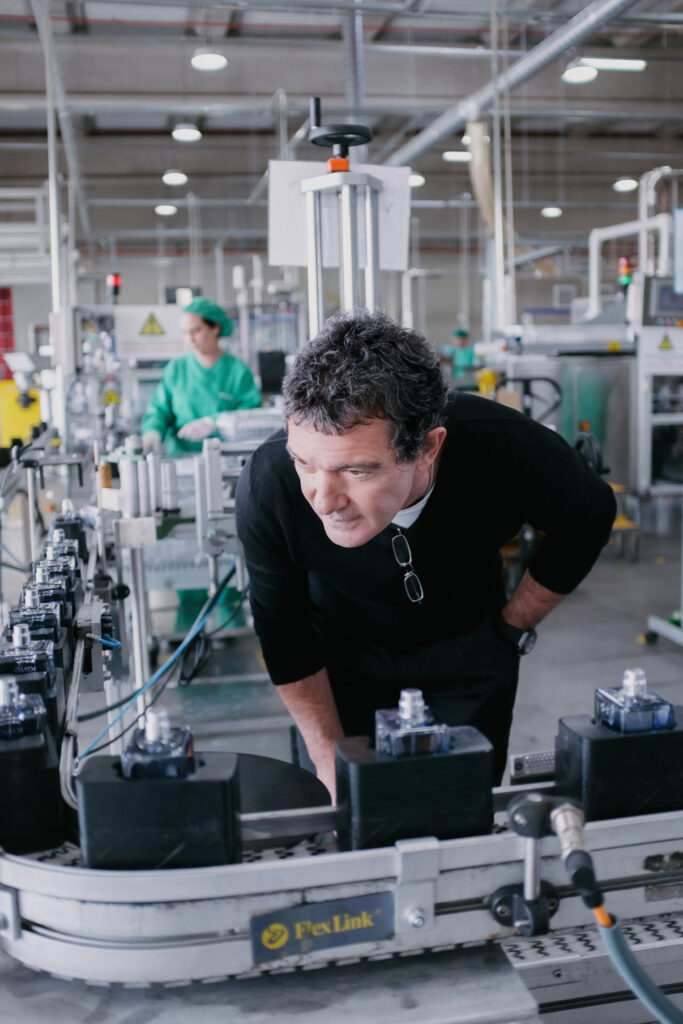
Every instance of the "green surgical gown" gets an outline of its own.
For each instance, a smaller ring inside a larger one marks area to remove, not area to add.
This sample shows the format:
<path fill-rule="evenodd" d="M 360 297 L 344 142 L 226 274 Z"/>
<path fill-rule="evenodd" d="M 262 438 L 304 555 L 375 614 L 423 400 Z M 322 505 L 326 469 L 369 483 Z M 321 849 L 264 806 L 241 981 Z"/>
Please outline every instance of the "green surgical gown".
<path fill-rule="evenodd" d="M 250 370 L 245 363 L 228 353 L 223 353 L 215 365 L 208 368 L 202 367 L 192 352 L 168 362 L 165 368 L 162 378 L 151 399 L 142 423 L 142 434 L 156 430 L 166 442 L 166 452 L 169 457 L 200 451 L 203 443 L 180 439 L 176 436 L 179 429 L 188 422 L 206 416 L 216 417 L 219 412 L 260 407 L 261 397 Z"/>

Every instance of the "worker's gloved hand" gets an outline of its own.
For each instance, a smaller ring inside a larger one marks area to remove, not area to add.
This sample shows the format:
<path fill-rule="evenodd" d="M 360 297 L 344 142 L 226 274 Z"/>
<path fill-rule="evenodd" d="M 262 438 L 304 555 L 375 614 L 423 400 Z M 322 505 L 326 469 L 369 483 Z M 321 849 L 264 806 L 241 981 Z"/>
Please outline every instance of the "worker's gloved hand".
<path fill-rule="evenodd" d="M 214 419 L 209 416 L 205 416 L 186 423 L 177 433 L 178 438 L 191 441 L 200 441 L 210 436 L 215 432 L 216 426 Z"/>
<path fill-rule="evenodd" d="M 160 454 L 161 446 L 162 439 L 160 434 L 156 431 L 149 431 L 143 435 L 142 439 L 143 451 L 146 454 L 151 453 Z"/>

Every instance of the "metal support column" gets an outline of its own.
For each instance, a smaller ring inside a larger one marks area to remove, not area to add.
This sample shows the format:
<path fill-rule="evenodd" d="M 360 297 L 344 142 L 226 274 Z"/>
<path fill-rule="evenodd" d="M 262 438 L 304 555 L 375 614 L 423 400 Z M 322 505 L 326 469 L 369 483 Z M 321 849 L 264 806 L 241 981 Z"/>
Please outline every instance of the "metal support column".
<path fill-rule="evenodd" d="M 309 330 L 311 338 L 318 334 L 322 326 L 324 314 L 323 309 L 323 276 L 322 253 L 321 198 L 319 192 L 309 191 L 306 195 L 307 223 L 308 279 Z"/>
<path fill-rule="evenodd" d="M 378 193 L 368 185 L 365 190 L 366 261 L 365 274 L 365 305 L 371 310 L 380 308 L 381 300 L 379 250 L 379 226 Z"/>
<path fill-rule="evenodd" d="M 132 604 L 131 608 L 133 641 L 133 659 L 136 688 L 142 687 L 149 677 L 149 654 L 147 644 L 147 626 L 148 622 L 146 586 L 144 560 L 144 551 L 140 548 L 131 548 L 130 553 L 131 564 Z M 144 713 L 146 705 L 145 694 L 138 699 L 137 705 L 139 713 Z"/>
<path fill-rule="evenodd" d="M 26 467 L 27 494 L 27 510 L 29 530 L 30 562 L 37 562 L 38 554 L 38 539 L 36 533 L 36 519 L 37 497 L 36 476 L 37 472 L 36 468 Z"/>
<path fill-rule="evenodd" d="M 356 308 L 359 304 L 357 236 L 357 222 L 356 218 L 357 200 L 356 185 L 346 184 L 341 186 L 339 199 L 340 205 L 341 242 L 340 271 L 340 296 L 342 309 L 349 310 Z"/>

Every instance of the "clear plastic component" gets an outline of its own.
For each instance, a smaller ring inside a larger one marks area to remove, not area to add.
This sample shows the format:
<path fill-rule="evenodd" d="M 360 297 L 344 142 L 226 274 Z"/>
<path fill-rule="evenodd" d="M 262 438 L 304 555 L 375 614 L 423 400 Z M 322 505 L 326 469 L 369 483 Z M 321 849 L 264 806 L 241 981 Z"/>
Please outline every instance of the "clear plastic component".
<path fill-rule="evenodd" d="M 21 675 L 37 671 L 44 671 L 54 666 L 54 642 L 50 640 L 31 640 L 28 623 L 23 622 L 17 624 L 13 627 L 11 643 L 0 643 L 0 672 Z"/>
<path fill-rule="evenodd" d="M 193 737 L 190 728 L 172 727 L 167 710 L 150 710 L 146 713 L 144 727 L 134 730 L 132 741 L 121 756 L 121 765 L 122 773 L 125 778 L 182 778 L 194 771 L 193 746 Z"/>
<path fill-rule="evenodd" d="M 377 753 L 393 757 L 448 753 L 451 748 L 450 726 L 435 722 L 431 709 L 426 705 L 421 689 L 402 689 L 399 700 L 399 707 L 395 709 L 380 709 L 375 712 L 375 745 Z"/>
<path fill-rule="evenodd" d="M 237 410 L 220 413 L 216 418 L 216 428 L 221 440 L 231 443 L 236 443 L 242 441 L 253 441 L 265 439 L 282 426 L 284 421 L 282 410 L 277 408 L 257 408 L 259 409 Z"/>
<path fill-rule="evenodd" d="M 625 670 L 621 688 L 608 688 L 595 690 L 595 717 L 597 722 L 622 733 L 671 729 L 676 725 L 673 705 L 648 688 L 645 672 L 639 668 Z"/>
<path fill-rule="evenodd" d="M 79 544 L 77 539 L 70 539 L 66 537 L 63 529 L 59 528 L 55 528 L 52 532 L 52 536 L 43 546 L 43 560 L 49 561 L 55 558 L 65 558 L 72 559 L 74 568 L 78 565 L 79 553 Z"/>
<path fill-rule="evenodd" d="M 65 605 L 68 600 L 67 583 L 62 577 L 52 576 L 46 566 L 40 564 L 36 567 L 34 580 L 26 584 L 22 591 L 22 600 L 25 605 L 33 607 L 47 603 L 58 603 L 60 607 Z"/>
<path fill-rule="evenodd" d="M 12 634 L 12 642 L 15 647 L 27 647 L 31 641 L 28 624 L 24 623 L 18 623 L 13 627 Z"/>
<path fill-rule="evenodd" d="M 73 574 L 77 568 L 78 563 L 77 556 L 70 552 L 66 554 L 60 554 L 56 545 L 49 542 L 45 544 L 44 552 L 44 556 L 38 564 L 46 565 L 51 573 L 62 575 Z"/>
<path fill-rule="evenodd" d="M 21 623 L 26 623 L 30 630 L 36 628 L 49 628 L 53 629 L 60 626 L 61 620 L 61 609 L 59 604 L 55 602 L 40 602 L 35 591 L 29 591 L 29 600 L 24 599 L 24 605 L 11 609 L 8 615 L 8 624 L 12 627 Z"/>
<path fill-rule="evenodd" d="M 0 677 L 0 740 L 14 739 L 22 736 L 34 734 L 39 731 L 42 719 L 46 713 L 45 705 L 41 696 L 37 694 L 21 694 L 16 678 L 6 675 Z"/>

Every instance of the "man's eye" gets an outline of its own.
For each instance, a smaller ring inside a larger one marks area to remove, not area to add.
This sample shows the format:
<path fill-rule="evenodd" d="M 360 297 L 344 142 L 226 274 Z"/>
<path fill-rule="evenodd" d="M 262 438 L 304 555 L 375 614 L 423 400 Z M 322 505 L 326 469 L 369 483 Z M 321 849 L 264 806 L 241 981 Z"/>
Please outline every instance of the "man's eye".
<path fill-rule="evenodd" d="M 362 478 L 368 475 L 368 471 L 359 469 L 350 469 L 346 471 L 352 478 L 357 479 Z"/>

